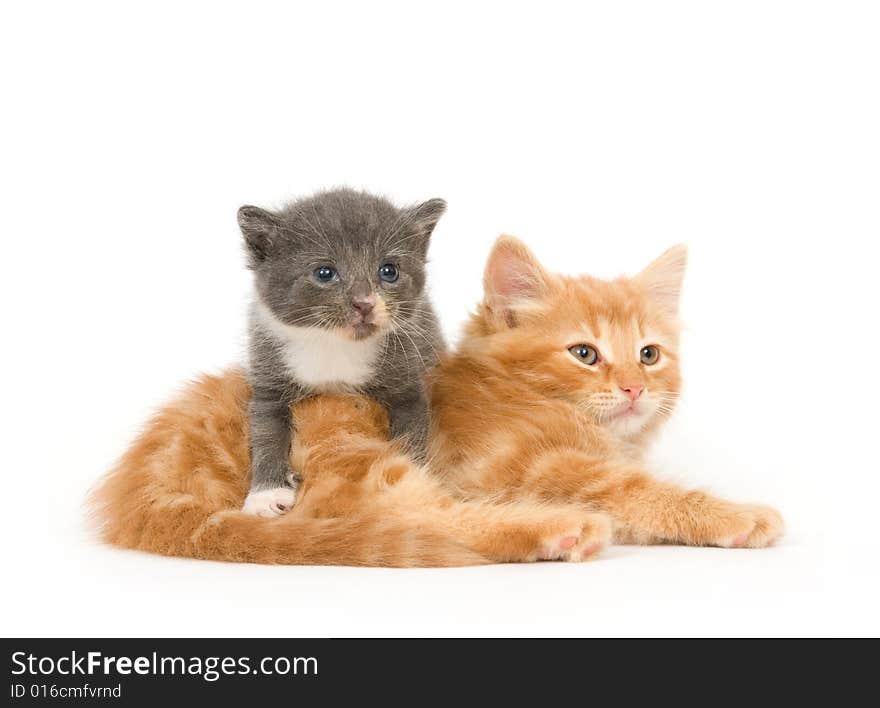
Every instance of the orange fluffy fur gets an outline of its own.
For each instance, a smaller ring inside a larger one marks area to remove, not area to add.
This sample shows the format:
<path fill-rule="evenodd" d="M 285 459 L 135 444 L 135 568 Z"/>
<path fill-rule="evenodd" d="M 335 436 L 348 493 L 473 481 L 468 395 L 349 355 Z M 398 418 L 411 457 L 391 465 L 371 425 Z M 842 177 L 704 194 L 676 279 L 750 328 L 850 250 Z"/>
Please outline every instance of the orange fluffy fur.
<path fill-rule="evenodd" d="M 591 557 L 614 537 L 621 542 L 759 547 L 767 545 L 783 533 L 782 517 L 769 507 L 733 503 L 656 480 L 641 466 L 641 451 L 674 405 L 679 390 L 677 301 L 685 260 L 684 249 L 672 249 L 635 278 L 610 281 L 549 275 L 517 239 L 501 237 L 486 266 L 485 298 L 470 322 L 458 351 L 445 359 L 433 376 L 432 473 L 414 464 L 388 439 L 387 419 L 380 406 L 362 397 L 325 395 L 300 403 L 294 410 L 299 444 L 292 452 L 304 479 L 294 511 L 272 520 L 238 512 L 248 488 L 247 382 L 241 369 L 202 378 L 160 412 L 90 499 L 105 541 L 121 547 L 194 558 L 265 563 L 396 566 L 450 566 L 549 559 L 582 560 Z M 644 386 L 638 415 L 617 415 L 623 386 Z M 568 349 L 581 343 L 596 347 L 603 357 L 592 367 L 578 361 Z M 658 346 L 661 359 L 653 367 L 639 363 L 639 349 L 647 344 Z"/>

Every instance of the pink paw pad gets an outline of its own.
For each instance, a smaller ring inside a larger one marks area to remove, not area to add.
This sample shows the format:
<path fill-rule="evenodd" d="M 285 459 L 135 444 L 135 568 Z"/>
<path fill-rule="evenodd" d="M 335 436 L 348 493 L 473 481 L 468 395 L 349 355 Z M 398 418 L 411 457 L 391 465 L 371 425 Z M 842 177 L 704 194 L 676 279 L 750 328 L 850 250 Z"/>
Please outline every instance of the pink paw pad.
<path fill-rule="evenodd" d="M 572 548 L 577 542 L 577 536 L 567 536 L 562 539 L 559 543 L 560 548 L 566 550 Z"/>
<path fill-rule="evenodd" d="M 601 543 L 594 543 L 585 547 L 582 552 L 582 558 L 588 558 L 603 548 Z"/>
<path fill-rule="evenodd" d="M 737 536 L 733 539 L 732 546 L 735 547 L 739 547 L 743 545 L 746 541 L 748 537 L 748 534 L 744 533 Z"/>

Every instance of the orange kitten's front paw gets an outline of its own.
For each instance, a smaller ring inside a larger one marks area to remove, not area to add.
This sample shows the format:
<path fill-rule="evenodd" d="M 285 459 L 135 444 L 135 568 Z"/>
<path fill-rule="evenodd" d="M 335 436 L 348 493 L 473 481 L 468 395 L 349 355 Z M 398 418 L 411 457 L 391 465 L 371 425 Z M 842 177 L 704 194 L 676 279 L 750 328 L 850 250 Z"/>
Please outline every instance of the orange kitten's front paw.
<path fill-rule="evenodd" d="M 719 540 L 716 545 L 727 548 L 759 548 L 769 546 L 784 534 L 784 522 L 780 513 L 771 507 L 755 505 L 737 505 L 731 523 L 739 527 L 733 532 L 729 531 Z"/>
<path fill-rule="evenodd" d="M 748 506 L 750 511 L 754 518 L 754 527 L 741 545 L 748 548 L 759 548 L 769 546 L 784 535 L 784 519 L 778 511 L 768 506 Z"/>
<path fill-rule="evenodd" d="M 543 551 L 541 555 L 541 560 L 560 560 L 577 562 L 587 560 L 595 556 L 605 548 L 611 541 L 613 533 L 613 526 L 611 518 L 604 514 L 586 514 L 582 516 L 580 525 L 570 527 L 561 531 L 555 531 L 549 534 L 543 541 Z"/>

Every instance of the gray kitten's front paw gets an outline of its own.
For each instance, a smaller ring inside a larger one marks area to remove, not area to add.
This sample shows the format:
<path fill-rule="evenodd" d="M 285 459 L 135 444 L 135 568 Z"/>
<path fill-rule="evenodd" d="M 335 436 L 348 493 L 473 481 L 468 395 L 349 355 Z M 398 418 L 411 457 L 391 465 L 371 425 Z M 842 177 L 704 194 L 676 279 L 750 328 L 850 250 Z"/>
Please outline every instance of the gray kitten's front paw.
<path fill-rule="evenodd" d="M 291 510 L 295 504 L 297 491 L 296 487 L 279 487 L 277 488 L 251 491 L 245 499 L 242 509 L 244 513 L 255 515 L 266 518 L 273 518 L 284 514 Z"/>

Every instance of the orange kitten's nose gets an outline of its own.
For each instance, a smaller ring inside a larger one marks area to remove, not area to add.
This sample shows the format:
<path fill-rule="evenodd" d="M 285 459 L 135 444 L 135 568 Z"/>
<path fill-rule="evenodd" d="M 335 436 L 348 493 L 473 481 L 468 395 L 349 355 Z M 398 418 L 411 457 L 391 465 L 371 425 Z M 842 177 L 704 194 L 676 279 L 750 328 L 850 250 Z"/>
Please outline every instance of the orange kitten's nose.
<path fill-rule="evenodd" d="M 644 390 L 645 386 L 632 384 L 633 385 L 621 385 L 620 387 L 623 392 L 627 394 L 632 401 L 636 401 L 640 396 Z"/>

